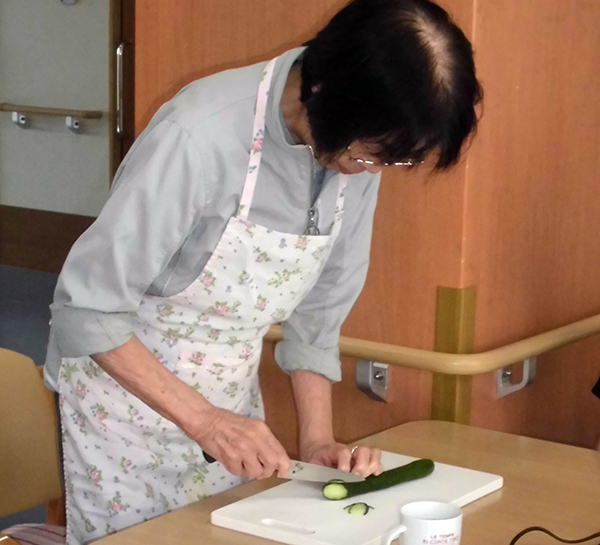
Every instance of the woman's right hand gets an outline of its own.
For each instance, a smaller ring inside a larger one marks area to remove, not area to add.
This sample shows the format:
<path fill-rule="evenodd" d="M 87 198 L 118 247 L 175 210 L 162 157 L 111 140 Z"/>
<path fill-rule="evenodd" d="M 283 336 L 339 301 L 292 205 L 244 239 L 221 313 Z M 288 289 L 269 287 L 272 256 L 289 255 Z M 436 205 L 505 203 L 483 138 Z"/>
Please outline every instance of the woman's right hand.
<path fill-rule="evenodd" d="M 272 476 L 276 471 L 283 476 L 287 475 L 289 469 L 290 461 L 286 451 L 263 421 L 238 415 L 230 411 L 214 407 L 203 416 L 204 425 L 200 429 L 189 434 L 201 447 L 207 453 L 220 462 L 233 474 L 247 476 L 258 479 L 263 479 Z"/>

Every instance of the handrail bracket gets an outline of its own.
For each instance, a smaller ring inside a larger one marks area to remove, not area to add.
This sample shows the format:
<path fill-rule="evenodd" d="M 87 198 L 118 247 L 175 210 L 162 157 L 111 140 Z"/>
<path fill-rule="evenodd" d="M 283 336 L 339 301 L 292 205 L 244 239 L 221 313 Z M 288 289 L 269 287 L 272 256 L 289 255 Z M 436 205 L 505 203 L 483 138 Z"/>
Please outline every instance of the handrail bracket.
<path fill-rule="evenodd" d="M 496 371 L 497 381 L 497 398 L 502 398 L 521 390 L 533 383 L 536 371 L 536 357 L 527 358 L 523 363 L 523 375 L 521 381 L 517 383 L 513 383 L 511 380 L 512 372 L 510 367 L 504 367 Z"/>
<path fill-rule="evenodd" d="M 17 126 L 21 128 L 27 128 L 29 125 L 29 120 L 25 114 L 18 111 L 13 111 L 12 114 L 12 122 Z"/>
<path fill-rule="evenodd" d="M 387 364 L 365 360 L 356 360 L 356 383 L 358 388 L 370 398 L 377 401 L 388 402 L 389 369 Z"/>

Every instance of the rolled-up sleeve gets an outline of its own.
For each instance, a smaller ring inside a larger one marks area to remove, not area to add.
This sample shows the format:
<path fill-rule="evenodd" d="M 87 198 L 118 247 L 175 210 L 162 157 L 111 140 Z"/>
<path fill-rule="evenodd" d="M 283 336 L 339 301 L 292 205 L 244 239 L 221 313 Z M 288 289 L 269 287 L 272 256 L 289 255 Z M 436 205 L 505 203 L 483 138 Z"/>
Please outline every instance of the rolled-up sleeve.
<path fill-rule="evenodd" d="M 136 312 L 143 295 L 154 280 L 166 267 L 200 217 L 204 203 L 204 180 L 200 145 L 179 126 L 169 121 L 161 121 L 142 135 L 119 169 L 110 198 L 95 222 L 78 240 L 71 250 L 59 277 L 51 310 L 52 314 L 50 344 L 46 362 L 48 383 L 53 386 L 60 363 L 59 358 L 84 356 L 109 351 L 127 342 L 132 336 L 131 314 Z"/>
<path fill-rule="evenodd" d="M 373 219 L 380 179 L 380 175 L 374 175 L 367 183 L 362 195 L 350 206 L 346 206 L 343 219 L 342 229 L 335 243 L 330 256 L 315 286 L 296 308 L 288 320 L 282 323 L 283 340 L 276 345 L 275 358 L 279 366 L 287 373 L 297 370 L 307 370 L 322 375 L 332 382 L 341 381 L 341 366 L 339 356 L 339 339 L 341 327 L 363 287 L 368 270 Z"/>

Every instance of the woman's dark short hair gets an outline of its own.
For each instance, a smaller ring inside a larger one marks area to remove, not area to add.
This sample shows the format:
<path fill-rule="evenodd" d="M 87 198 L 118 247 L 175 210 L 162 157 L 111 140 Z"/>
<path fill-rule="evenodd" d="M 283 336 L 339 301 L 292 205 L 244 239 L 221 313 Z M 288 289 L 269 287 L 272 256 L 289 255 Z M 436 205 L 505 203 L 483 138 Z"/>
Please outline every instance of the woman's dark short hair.
<path fill-rule="evenodd" d="M 355 140 L 374 144 L 374 157 L 383 162 L 395 162 L 409 159 L 422 160 L 432 151 L 438 152 L 437 168 L 447 168 L 458 160 L 462 145 L 477 124 L 475 105 L 481 100 L 482 90 L 476 78 L 471 44 L 442 8 L 427 0 L 353 0 L 343 9 L 310 41 L 302 59 L 302 80 L 301 99 L 306 107 L 312 134 L 318 153 L 334 156 L 344 150 Z"/>

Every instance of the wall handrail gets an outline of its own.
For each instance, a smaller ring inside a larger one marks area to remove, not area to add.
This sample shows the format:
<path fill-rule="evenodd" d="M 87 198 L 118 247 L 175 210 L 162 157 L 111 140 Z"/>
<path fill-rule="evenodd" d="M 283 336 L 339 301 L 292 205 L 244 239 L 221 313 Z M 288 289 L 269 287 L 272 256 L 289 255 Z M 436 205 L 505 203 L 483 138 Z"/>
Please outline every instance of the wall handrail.
<path fill-rule="evenodd" d="M 599 314 L 541 334 L 481 353 L 469 354 L 453 354 L 430 351 L 347 337 L 340 337 L 339 347 L 341 356 L 370 360 L 388 364 L 452 375 L 475 375 L 491 372 L 541 354 L 576 342 L 600 333 L 600 314 Z M 265 337 L 266 342 L 276 343 L 282 340 L 282 329 L 280 325 L 273 325 Z"/>
<path fill-rule="evenodd" d="M 24 114 L 31 114 L 61 117 L 70 117 L 84 119 L 101 119 L 103 115 L 103 111 L 62 109 L 23 105 L 8 103 L 0 103 L 0 111 L 11 112 L 18 112 Z"/>

